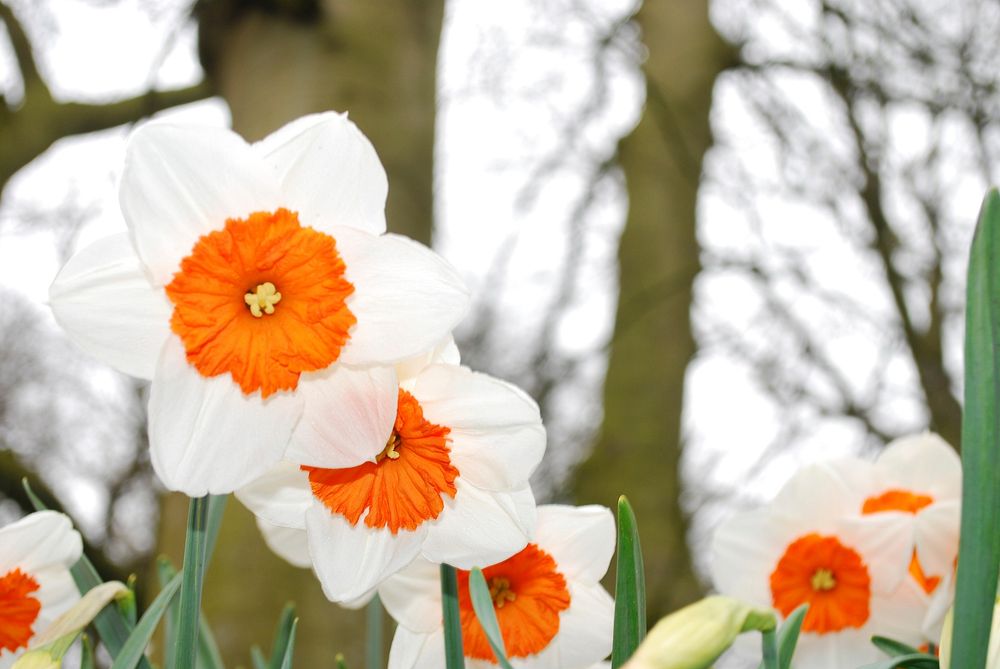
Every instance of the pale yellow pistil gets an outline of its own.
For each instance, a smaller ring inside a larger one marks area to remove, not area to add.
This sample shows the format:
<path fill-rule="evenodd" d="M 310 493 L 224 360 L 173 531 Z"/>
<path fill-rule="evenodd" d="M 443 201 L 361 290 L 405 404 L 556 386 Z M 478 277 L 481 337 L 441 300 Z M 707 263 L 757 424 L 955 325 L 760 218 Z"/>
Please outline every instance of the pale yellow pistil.
<path fill-rule="evenodd" d="M 512 602 L 516 600 L 516 594 L 510 588 L 510 583 L 508 579 L 501 577 L 495 577 L 490 579 L 488 583 L 490 594 L 496 608 L 500 609 L 508 602 Z"/>
<path fill-rule="evenodd" d="M 265 282 L 257 286 L 254 292 L 249 292 L 245 294 L 244 299 L 254 317 L 259 318 L 266 314 L 270 315 L 275 312 L 275 305 L 281 300 L 282 296 L 276 289 L 273 283 L 269 282 Z"/>
<path fill-rule="evenodd" d="M 812 576 L 811 581 L 811 585 L 814 591 L 820 591 L 825 592 L 831 590 L 836 587 L 837 582 L 831 570 L 827 569 L 818 569 Z"/>
<path fill-rule="evenodd" d="M 396 450 L 400 443 L 399 436 L 394 429 L 388 440 L 385 447 L 376 457 L 376 462 L 379 463 L 387 457 L 392 460 L 396 460 L 400 457 L 400 453 Z"/>

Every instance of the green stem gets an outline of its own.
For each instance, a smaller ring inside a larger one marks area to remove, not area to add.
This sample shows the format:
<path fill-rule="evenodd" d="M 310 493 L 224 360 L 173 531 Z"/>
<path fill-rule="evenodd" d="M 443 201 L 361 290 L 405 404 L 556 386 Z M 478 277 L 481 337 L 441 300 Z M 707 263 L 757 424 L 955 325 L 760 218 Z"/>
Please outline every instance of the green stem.
<path fill-rule="evenodd" d="M 384 666 L 383 659 L 383 615 L 381 603 L 377 593 L 366 607 L 366 669 L 380 669 Z"/>
<path fill-rule="evenodd" d="M 208 512 L 208 496 L 191 499 L 189 509 L 183 568 L 183 579 L 181 589 L 179 607 L 180 612 L 177 633 L 177 647 L 175 656 L 178 668 L 194 668 L 197 662 L 199 623 L 202 589 L 206 557 Z"/>
<path fill-rule="evenodd" d="M 461 624 L 459 612 L 457 578 L 455 568 L 442 563 L 440 571 L 441 576 L 442 610 L 444 622 L 444 630 L 446 669 L 464 669 L 464 659 Z"/>
<path fill-rule="evenodd" d="M 762 632 L 763 669 L 779 669 L 779 665 L 776 634 L 775 629 Z"/>

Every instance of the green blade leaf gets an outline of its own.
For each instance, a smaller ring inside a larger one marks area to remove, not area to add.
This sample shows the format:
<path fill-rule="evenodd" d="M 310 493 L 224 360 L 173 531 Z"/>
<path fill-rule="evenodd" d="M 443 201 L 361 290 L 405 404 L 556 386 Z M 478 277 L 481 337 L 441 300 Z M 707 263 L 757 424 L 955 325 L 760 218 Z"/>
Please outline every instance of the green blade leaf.
<path fill-rule="evenodd" d="M 158 623 L 181 586 L 182 577 L 178 574 L 164 587 L 144 613 L 133 631 L 112 664 L 112 669 L 134 669 L 142 658 Z"/>
<path fill-rule="evenodd" d="M 966 669 L 981 669 L 986 666 L 990 629 L 1000 567 L 1000 416 L 996 405 L 1000 397 L 1000 253 L 1000 194 L 993 188 L 985 197 L 970 253 L 967 287 L 965 356 L 965 383 L 962 437 L 963 487 L 960 540 L 952 643 L 951 666 Z"/>
<path fill-rule="evenodd" d="M 116 657 L 127 640 L 133 628 L 127 619 L 117 607 L 107 607 L 98 614 L 93 623 L 100 639 L 112 658 Z M 96 569 L 84 554 L 77 563 L 70 568 L 70 572 L 79 591 L 83 595 L 103 582 Z M 22 485 L 28 497 L 37 511 L 47 510 L 48 508 L 33 491 L 27 479 L 22 479 Z M 137 666 L 141 669 L 152 669 L 151 665 L 144 656 Z"/>
<path fill-rule="evenodd" d="M 634 513 L 626 497 L 621 495 L 618 506 L 618 534 L 613 646 L 612 651 L 612 668 L 616 669 L 625 663 L 645 637 L 646 627 L 645 580 L 638 530 Z"/>
<path fill-rule="evenodd" d="M 190 500 L 179 607 L 179 618 L 176 643 L 177 647 L 176 656 L 178 667 L 193 668 L 197 666 L 200 609 L 203 581 L 206 568 L 207 526 L 209 499 L 205 496 Z"/>
<path fill-rule="evenodd" d="M 903 667 L 907 669 L 939 669 L 938 658 L 922 653 L 904 655 L 895 657 L 891 659 L 863 666 L 859 669 L 895 669 Z"/>
<path fill-rule="evenodd" d="M 224 663 L 209 624 L 202 610 L 200 616 L 198 642 L 198 669 L 224 669 Z M 179 608 L 176 599 L 169 606 L 164 625 L 165 632 L 164 637 L 164 666 L 169 668 L 176 667 L 176 631 L 178 626 Z M 157 561 L 158 579 L 161 587 L 171 580 L 178 572 L 168 558 L 161 556 Z"/>
<path fill-rule="evenodd" d="M 270 658 L 268 665 L 268 669 L 281 669 L 288 646 L 292 635 L 292 631 L 296 620 L 294 603 L 287 603 L 282 611 L 277 625 Z"/>
<path fill-rule="evenodd" d="M 457 578 L 455 568 L 449 565 L 442 564 L 440 569 L 442 600 L 442 611 L 443 615 L 446 669 L 464 669 L 464 657 L 460 617 L 459 612 Z"/>
<path fill-rule="evenodd" d="M 206 533 L 206 565 L 211 562 L 218 536 L 229 495 L 209 495 L 208 502 Z"/>
<path fill-rule="evenodd" d="M 290 628 L 287 642 L 281 664 L 279 669 L 292 669 L 296 631 L 297 630 L 298 618 L 294 618 Z"/>
<path fill-rule="evenodd" d="M 809 608 L 808 604 L 803 604 L 793 611 L 786 619 L 778 631 L 778 656 L 780 669 L 789 669 L 792 661 L 802 625 Z"/>
<path fill-rule="evenodd" d="M 494 603 L 488 585 L 482 572 L 479 568 L 475 568 L 470 572 L 469 583 L 469 592 L 474 611 L 486 635 L 495 656 L 503 669 L 512 669 L 506 655 L 506 650 L 494 608 Z"/>
<path fill-rule="evenodd" d="M 875 635 L 871 640 L 874 645 L 880 650 L 891 657 L 916 654 L 920 654 L 921 651 L 907 644 L 889 638 Z"/>
<path fill-rule="evenodd" d="M 384 665 L 383 648 L 383 610 L 379 597 L 377 593 L 368 604 L 366 608 L 366 646 L 365 663 L 366 669 L 383 669 Z"/>
<path fill-rule="evenodd" d="M 778 669 L 779 665 L 778 647 L 775 629 L 761 631 L 762 639 L 762 667 L 765 669 Z"/>
<path fill-rule="evenodd" d="M 95 661 L 95 657 L 93 644 L 87 634 L 83 634 L 81 638 L 81 660 L 80 669 L 95 669 L 96 665 Z"/>
<path fill-rule="evenodd" d="M 251 647 L 251 660 L 254 669 L 268 669 L 268 664 L 260 647 L 256 645 Z"/>
<path fill-rule="evenodd" d="M 198 669 L 225 669 L 224 662 L 213 633 L 207 619 L 202 610 L 199 620 L 198 651 Z"/>

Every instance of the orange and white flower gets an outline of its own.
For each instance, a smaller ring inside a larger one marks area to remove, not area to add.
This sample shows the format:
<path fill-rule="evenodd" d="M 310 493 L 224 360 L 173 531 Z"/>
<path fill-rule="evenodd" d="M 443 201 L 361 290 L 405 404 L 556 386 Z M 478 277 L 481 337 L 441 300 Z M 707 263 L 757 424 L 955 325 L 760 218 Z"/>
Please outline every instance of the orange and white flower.
<path fill-rule="evenodd" d="M 718 592 L 757 606 L 771 606 L 784 618 L 805 602 L 810 605 L 792 666 L 813 669 L 856 667 L 880 658 L 878 650 L 869 642 L 872 635 L 882 635 L 913 644 L 919 643 L 924 613 L 920 587 L 907 574 L 913 551 L 913 531 L 900 510 L 867 515 L 861 514 L 856 492 L 840 467 L 824 464 L 807 467 L 796 473 L 767 507 L 735 515 L 718 528 L 713 541 L 711 571 Z M 746 650 L 746 644 L 738 641 L 735 648 Z"/>
<path fill-rule="evenodd" d="M 8 669 L 27 647 L 34 636 L 45 629 L 60 615 L 81 598 L 68 569 L 80 559 L 82 552 L 82 540 L 65 515 L 50 511 L 34 513 L 0 529 L 0 669 Z"/>
<path fill-rule="evenodd" d="M 397 367 L 400 380 L 396 396 L 395 421 L 382 435 L 344 434 L 317 430 L 314 444 L 335 447 L 338 440 L 354 439 L 359 452 L 369 452 L 368 461 L 352 467 L 331 467 L 318 460 L 323 453 L 290 448 L 285 460 L 254 482 L 236 492 L 239 499 L 267 523 L 306 533 L 310 560 L 329 600 L 347 602 L 364 596 L 381 581 L 419 557 L 465 568 L 500 561 L 524 547 L 534 526 L 535 506 L 528 480 L 544 453 L 545 435 L 537 405 L 526 394 L 509 384 L 446 361 L 457 362 L 457 351 L 449 344 L 418 360 L 409 360 Z M 275 550 L 294 563 L 303 561 L 292 545 L 302 545 L 301 534 Z M 273 546 L 282 540 L 271 527 L 267 541 Z M 338 406 L 333 397 L 327 409 L 333 412 Z"/>
<path fill-rule="evenodd" d="M 614 602 L 599 582 L 607 570 L 614 549 L 615 533 L 613 517 L 606 507 L 549 505 L 539 507 L 535 539 L 516 555 L 482 570 L 494 601 L 494 608 L 510 663 L 517 669 L 576 669 L 595 666 L 611 652 Z M 421 560 L 384 582 L 378 589 L 383 604 L 398 624 L 389 656 L 388 669 L 439 669 L 444 666 L 444 639 L 438 565 Z M 473 610 L 468 588 L 469 572 L 458 571 L 459 601 L 465 663 L 467 669 L 491 669 L 498 665 Z"/>
<path fill-rule="evenodd" d="M 329 113 L 303 117 L 252 146 L 229 130 L 152 123 L 139 128 L 129 140 L 119 199 L 130 232 L 98 241 L 72 258 L 58 275 L 49 293 L 55 317 L 80 347 L 121 371 L 153 382 L 148 403 L 152 465 L 167 487 L 194 495 L 229 492 L 255 478 L 280 459 L 288 446 L 322 454 L 316 465 L 337 467 L 358 465 L 373 454 L 338 448 L 346 439 L 317 448 L 314 441 L 321 432 L 368 436 L 387 432 L 395 409 L 397 382 L 390 366 L 435 345 L 459 322 L 467 307 L 468 293 L 454 269 L 428 249 L 408 239 L 385 233 L 386 175 L 371 144 L 344 115 Z"/>

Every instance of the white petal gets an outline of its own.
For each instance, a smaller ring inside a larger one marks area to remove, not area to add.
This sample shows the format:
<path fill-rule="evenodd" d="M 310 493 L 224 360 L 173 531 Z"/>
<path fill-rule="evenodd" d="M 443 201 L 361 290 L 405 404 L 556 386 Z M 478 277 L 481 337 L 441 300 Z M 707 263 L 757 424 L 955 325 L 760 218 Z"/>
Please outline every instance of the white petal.
<path fill-rule="evenodd" d="M 377 587 L 376 586 L 355 598 L 343 601 L 337 603 L 343 608 L 351 610 L 358 610 L 368 605 L 377 593 Z"/>
<path fill-rule="evenodd" d="M 715 588 L 721 593 L 757 606 L 770 607 L 773 603 L 768 579 L 787 548 L 799 536 L 789 532 L 766 508 L 737 514 L 725 521 L 716 529 L 712 543 L 710 569 Z"/>
<path fill-rule="evenodd" d="M 546 505 L 538 507 L 538 517 L 534 542 L 554 558 L 561 573 L 569 580 L 595 584 L 605 575 L 615 548 L 615 525 L 613 515 L 608 508 L 597 505 L 580 506 Z"/>
<path fill-rule="evenodd" d="M 341 362 L 354 365 L 392 364 L 419 354 L 437 345 L 461 321 L 470 303 L 468 290 L 454 268 L 427 247 L 401 236 L 391 234 L 378 237 L 348 228 L 339 228 L 332 233 L 346 265 L 345 276 L 355 287 L 354 293 L 347 298 L 347 304 L 357 319 L 341 355 Z"/>
<path fill-rule="evenodd" d="M 440 623 L 437 629 L 430 633 L 423 633 L 411 631 L 402 626 L 397 627 L 390 650 L 387 669 L 441 669 L 446 666 L 444 650 L 444 641 L 443 630 Z"/>
<path fill-rule="evenodd" d="M 34 626 L 35 635 L 43 632 L 51 623 L 75 604 L 80 598 L 80 594 L 73 578 L 68 569 L 63 566 L 51 566 L 45 569 L 37 571 L 31 573 L 41 587 L 32 596 L 38 599 L 42 607 Z"/>
<path fill-rule="evenodd" d="M 889 487 L 900 487 L 914 492 L 931 495 L 937 500 L 959 499 L 961 495 L 962 470 L 960 458 L 953 448 L 937 435 L 932 433 L 925 433 L 895 440 L 887 446 L 876 462 L 876 468 L 885 480 L 891 482 Z"/>
<path fill-rule="evenodd" d="M 870 632 L 865 628 L 860 629 L 848 629 L 835 633 L 824 634 L 806 633 L 801 634 L 792 660 L 792 669 L 839 669 L 856 668 L 885 658 L 870 641 Z"/>
<path fill-rule="evenodd" d="M 587 667 L 607 657 L 611 653 L 614 610 L 614 601 L 600 584 L 585 585 L 569 582 L 569 589 L 571 600 L 570 607 L 560 615 L 559 631 L 546 648 L 536 655 L 512 661 L 514 669 L 545 669 L 549 668 L 570 669 L 574 667 Z"/>
<path fill-rule="evenodd" d="M 302 223 L 325 233 L 338 226 L 345 226 L 376 234 L 385 233 L 385 206 L 388 186 L 386 174 L 371 143 L 345 115 L 330 112 L 297 119 L 254 147 L 272 169 L 281 184 L 283 202 L 288 208 L 298 212 Z"/>
<path fill-rule="evenodd" d="M 19 566 L 29 573 L 50 567 L 69 568 L 82 556 L 82 539 L 66 515 L 52 511 L 39 511 L 28 515 L 0 529 L 0 575 Z"/>
<path fill-rule="evenodd" d="M 452 365 L 460 365 L 460 356 L 453 338 L 450 334 L 433 348 L 396 364 L 395 366 L 400 385 L 411 391 L 418 374 L 431 364 L 440 363 Z"/>
<path fill-rule="evenodd" d="M 298 465 L 287 460 L 282 460 L 263 474 L 235 492 L 235 496 L 258 517 L 268 523 L 285 527 L 305 530 L 305 514 L 312 504 L 313 498 L 307 472 L 301 470 Z"/>
<path fill-rule="evenodd" d="M 918 557 L 926 576 L 943 576 L 952 572 L 958 552 L 961 508 L 960 501 L 950 500 L 933 504 L 920 511 L 916 516 L 916 527 L 915 538 Z"/>
<path fill-rule="evenodd" d="M 418 558 L 408 566 L 382 582 L 378 589 L 381 600 L 387 611 L 398 624 L 416 632 L 430 632 L 442 626 L 442 616 L 440 584 L 440 565 Z"/>
<path fill-rule="evenodd" d="M 308 547 L 308 537 L 305 529 L 292 528 L 274 524 L 257 517 L 256 522 L 268 547 L 277 555 L 294 566 L 302 568 L 308 568 L 312 565 Z"/>
<path fill-rule="evenodd" d="M 374 459 L 384 448 L 392 430 L 396 415 L 398 388 L 395 372 L 391 367 L 351 368 L 344 365 L 334 365 L 321 372 L 302 375 L 299 390 L 305 401 L 303 416 L 294 433 L 285 457 L 293 462 L 327 468 L 344 468 L 353 467 Z"/>
<path fill-rule="evenodd" d="M 841 463 L 820 463 L 807 466 L 797 471 L 782 488 L 768 507 L 796 525 L 796 532 L 809 528 L 817 529 L 830 526 L 843 516 L 858 514 L 863 505 L 864 495 L 845 479 L 845 469 Z"/>
<path fill-rule="evenodd" d="M 296 393 L 278 393 L 263 401 L 259 394 L 246 396 L 228 374 L 207 378 L 186 362 L 182 345 L 176 337 L 170 337 L 164 349 L 151 388 L 149 404 L 149 430 L 152 465 L 167 489 L 185 492 L 190 496 L 201 496 L 207 493 L 225 494 L 245 485 L 263 474 L 281 459 L 302 410 L 302 399 Z"/>
<path fill-rule="evenodd" d="M 445 508 L 435 522 L 431 523 L 423 548 L 423 556 L 431 562 L 444 563 L 467 570 L 475 566 L 487 566 L 504 560 L 525 547 L 534 529 L 535 511 L 530 487 L 511 493 L 498 493 L 481 490 L 459 478 L 455 482 L 457 490 L 455 498 L 444 498 Z"/>
<path fill-rule="evenodd" d="M 50 304 L 57 322 L 65 329 L 73 342 L 86 352 L 124 373 L 146 379 L 152 379 L 160 352 L 170 333 L 171 306 L 163 290 L 153 286 L 127 235 L 123 233 L 101 239 L 75 254 L 60 271 L 50 289 Z"/>
<path fill-rule="evenodd" d="M 514 386 L 484 374 L 473 372 L 464 367 L 436 364 L 426 368 L 417 378 L 413 393 L 420 403 L 425 417 L 430 422 L 448 427 L 452 462 L 466 480 L 483 489 L 500 491 L 524 486 L 544 454 L 546 436 L 537 405 L 530 397 Z"/>
<path fill-rule="evenodd" d="M 836 534 L 841 543 L 855 550 L 865 562 L 871 578 L 871 590 L 876 593 L 892 593 L 908 575 L 914 547 L 914 519 L 912 514 L 901 512 L 883 512 L 878 514 L 842 519 L 838 524 Z"/>
<path fill-rule="evenodd" d="M 922 633 L 922 627 L 930 599 L 913 579 L 905 579 L 890 596 L 876 596 L 872 598 L 870 610 L 870 619 L 867 625 L 874 634 L 891 638 L 916 647 L 927 641 Z"/>
<path fill-rule="evenodd" d="M 200 237 L 214 230 L 222 229 L 228 218 L 244 218 L 255 211 L 272 211 L 281 206 L 277 181 L 261 157 L 255 154 L 242 138 L 227 129 L 151 123 L 136 130 L 128 143 L 120 190 L 120 203 L 138 253 L 148 268 L 156 285 L 167 284 Z"/>
<path fill-rule="evenodd" d="M 922 631 L 927 639 L 935 641 L 940 640 L 946 615 L 953 605 L 955 584 L 954 573 L 950 572 L 945 575 L 941 583 L 931 596 L 922 626 Z"/>
<path fill-rule="evenodd" d="M 355 599 L 375 587 L 386 578 L 404 567 L 416 558 L 427 531 L 423 525 L 413 532 L 401 530 L 394 535 L 388 530 L 368 528 L 362 518 L 354 527 L 342 516 L 330 512 L 317 501 L 307 513 L 306 520 L 312 562 L 328 599 L 338 602 Z"/>

